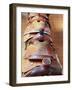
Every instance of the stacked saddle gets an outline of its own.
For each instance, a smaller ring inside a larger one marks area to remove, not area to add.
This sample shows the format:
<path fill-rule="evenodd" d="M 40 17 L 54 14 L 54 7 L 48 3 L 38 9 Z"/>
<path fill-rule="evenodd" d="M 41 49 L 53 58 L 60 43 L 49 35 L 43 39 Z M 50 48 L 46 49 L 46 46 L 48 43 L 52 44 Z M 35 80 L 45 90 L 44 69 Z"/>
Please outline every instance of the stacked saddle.
<path fill-rule="evenodd" d="M 31 64 L 31 61 L 34 65 L 36 62 L 35 68 L 34 66 L 28 70 L 24 72 L 24 76 L 38 76 L 53 75 L 62 75 L 62 67 L 59 61 L 59 59 L 56 53 L 55 47 L 54 47 L 52 38 L 51 37 L 51 27 L 49 21 L 49 14 L 32 13 L 28 13 L 27 26 L 24 33 L 24 38 L 25 48 L 24 48 L 25 50 L 24 59 L 29 61 Z M 36 64 L 39 62 L 40 62 L 40 64 Z"/>

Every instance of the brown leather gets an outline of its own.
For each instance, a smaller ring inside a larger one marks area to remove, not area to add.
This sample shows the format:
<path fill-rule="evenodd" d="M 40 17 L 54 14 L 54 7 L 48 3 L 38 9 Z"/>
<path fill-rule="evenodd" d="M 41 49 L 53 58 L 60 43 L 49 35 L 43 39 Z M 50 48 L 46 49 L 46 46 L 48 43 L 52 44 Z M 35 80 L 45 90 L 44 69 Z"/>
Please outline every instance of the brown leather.
<path fill-rule="evenodd" d="M 56 51 L 54 46 L 53 41 L 51 37 L 51 30 L 49 22 L 49 14 L 47 17 L 47 14 L 29 14 L 28 21 L 29 24 L 28 25 L 24 34 L 24 38 L 25 37 L 28 35 L 29 35 L 25 41 L 25 54 L 24 59 L 26 59 L 30 61 L 31 62 L 35 63 L 40 61 L 42 64 L 40 65 L 38 65 L 29 70 L 25 72 L 24 71 L 24 76 L 38 76 L 53 75 L 61 75 L 62 73 L 62 67 L 61 67 L 57 57 L 56 56 Z M 31 46 L 32 48 L 32 46 L 36 48 L 34 52 L 33 53 L 29 53 L 29 49 L 27 49 Z M 41 24 L 40 22 L 41 20 Z M 37 27 L 36 25 L 37 23 Z M 42 26 L 39 26 L 40 25 Z"/>
<path fill-rule="evenodd" d="M 54 75 L 62 75 L 62 73 L 60 72 L 62 72 L 61 68 L 58 67 L 53 65 L 54 66 L 50 65 L 39 65 L 41 66 L 37 66 L 25 73 L 24 73 L 26 77 L 31 76 L 29 77 L 36 76 L 41 76 Z"/>

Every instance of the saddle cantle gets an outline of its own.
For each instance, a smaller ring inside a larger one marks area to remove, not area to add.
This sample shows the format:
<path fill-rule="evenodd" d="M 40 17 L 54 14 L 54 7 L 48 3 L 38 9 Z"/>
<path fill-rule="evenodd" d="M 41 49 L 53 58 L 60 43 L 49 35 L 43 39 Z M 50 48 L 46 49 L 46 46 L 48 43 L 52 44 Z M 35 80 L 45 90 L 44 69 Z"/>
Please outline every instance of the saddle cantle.
<path fill-rule="evenodd" d="M 24 76 L 38 76 L 53 75 L 61 75 L 62 73 L 62 67 L 60 63 L 59 59 L 56 53 L 55 47 L 54 46 L 53 41 L 51 37 L 51 32 L 52 34 L 51 27 L 49 21 L 49 14 L 45 14 L 33 13 L 28 13 L 28 17 L 26 31 L 25 29 L 24 36 L 25 50 L 24 59 L 26 60 L 30 63 L 32 63 L 32 64 L 31 68 L 28 68 L 28 70 L 24 72 Z"/>

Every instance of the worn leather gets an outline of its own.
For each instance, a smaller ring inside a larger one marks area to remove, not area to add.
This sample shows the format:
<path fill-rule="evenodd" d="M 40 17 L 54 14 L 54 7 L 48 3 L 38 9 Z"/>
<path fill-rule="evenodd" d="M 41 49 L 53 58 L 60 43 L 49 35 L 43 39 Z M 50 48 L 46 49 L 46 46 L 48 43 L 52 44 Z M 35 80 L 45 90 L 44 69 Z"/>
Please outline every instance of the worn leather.
<path fill-rule="evenodd" d="M 26 25 L 28 25 L 25 32 L 24 31 L 24 36 L 25 40 L 24 38 L 25 46 L 25 54 L 24 58 L 28 60 L 29 60 L 29 61 L 34 63 L 35 62 L 41 61 L 43 63 L 40 65 L 36 66 L 33 68 L 25 72 L 24 71 L 24 75 L 27 77 L 30 76 L 38 76 L 53 75 L 62 75 L 62 68 L 60 63 L 57 57 L 56 56 L 56 51 L 54 46 L 53 41 L 51 37 L 51 32 L 52 34 L 51 29 L 51 27 L 49 21 L 49 14 L 47 17 L 47 14 L 29 14 L 28 20 L 28 24 Z M 35 48 L 33 53 L 28 53 L 28 49 L 30 46 Z"/>

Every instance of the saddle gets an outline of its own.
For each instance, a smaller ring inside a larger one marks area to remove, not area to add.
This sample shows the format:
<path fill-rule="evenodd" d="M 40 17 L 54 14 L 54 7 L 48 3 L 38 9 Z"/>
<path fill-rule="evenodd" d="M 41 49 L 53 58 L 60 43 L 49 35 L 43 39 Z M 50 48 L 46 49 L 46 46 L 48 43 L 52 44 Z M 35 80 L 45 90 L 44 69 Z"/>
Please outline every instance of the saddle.
<path fill-rule="evenodd" d="M 62 67 L 60 63 L 59 59 L 54 46 L 53 41 L 51 37 L 52 34 L 50 33 L 52 33 L 51 28 L 49 21 L 49 14 L 32 13 L 28 13 L 27 25 L 26 29 L 24 33 L 24 38 L 25 48 L 24 48 L 25 50 L 24 59 L 34 64 L 32 64 L 33 66 L 33 68 L 31 68 L 28 70 L 24 72 L 24 76 L 28 77 L 29 75 L 29 77 L 32 76 L 38 76 L 53 75 L 62 75 Z M 35 63 L 35 67 L 34 65 Z M 41 64 L 38 64 L 39 63 Z"/>

